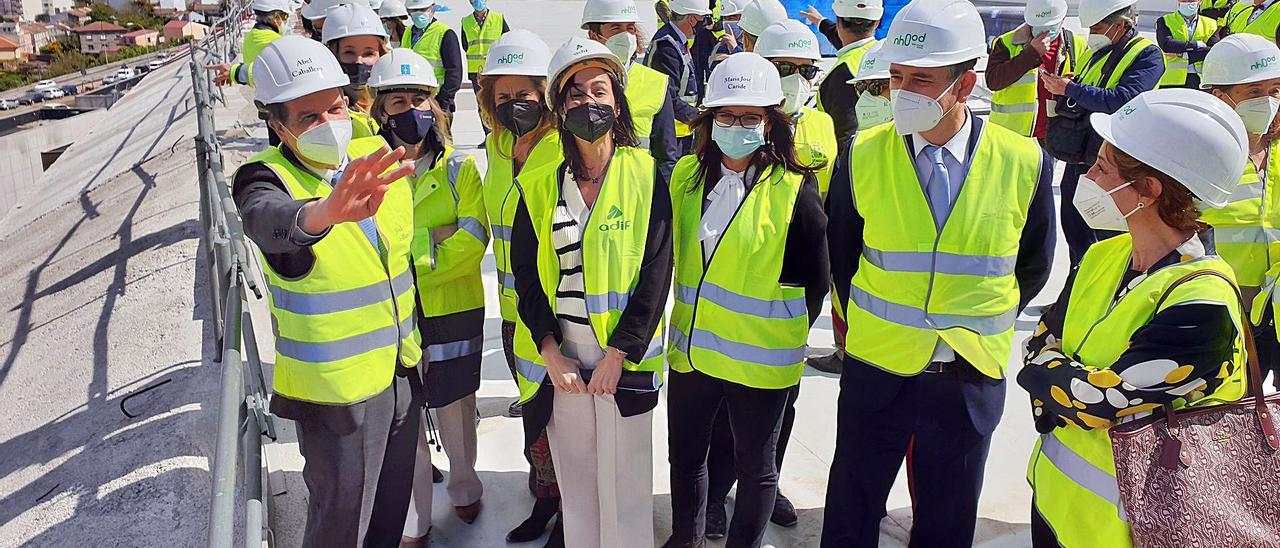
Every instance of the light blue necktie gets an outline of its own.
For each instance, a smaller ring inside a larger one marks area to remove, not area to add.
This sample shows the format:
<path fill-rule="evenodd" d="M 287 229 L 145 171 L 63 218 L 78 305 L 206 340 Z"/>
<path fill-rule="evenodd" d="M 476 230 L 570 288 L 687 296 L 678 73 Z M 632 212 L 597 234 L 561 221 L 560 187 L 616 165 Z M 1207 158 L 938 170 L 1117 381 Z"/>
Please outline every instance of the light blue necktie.
<path fill-rule="evenodd" d="M 933 167 L 926 184 L 926 194 L 930 203 L 933 216 L 936 226 L 941 229 L 947 218 L 951 207 L 950 184 L 949 175 L 945 161 L 945 150 L 943 146 L 927 145 L 924 150 L 928 155 Z"/>
<path fill-rule="evenodd" d="M 359 226 L 373 247 L 381 253 L 383 249 L 378 234 L 376 224 L 372 216 L 358 221 Z M 337 170 L 331 178 L 331 185 L 336 187 L 339 182 L 345 170 Z"/>

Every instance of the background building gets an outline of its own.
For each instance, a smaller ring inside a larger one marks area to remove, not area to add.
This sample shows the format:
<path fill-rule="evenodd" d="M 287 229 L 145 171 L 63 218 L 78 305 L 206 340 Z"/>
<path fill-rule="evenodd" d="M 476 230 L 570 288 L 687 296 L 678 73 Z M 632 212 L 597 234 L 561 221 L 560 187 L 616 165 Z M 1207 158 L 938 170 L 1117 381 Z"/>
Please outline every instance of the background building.
<path fill-rule="evenodd" d="M 77 28 L 72 31 L 79 36 L 81 52 L 87 54 L 98 54 L 103 53 L 110 49 L 118 47 L 122 36 L 129 31 L 123 27 L 110 23 L 99 21 Z"/>

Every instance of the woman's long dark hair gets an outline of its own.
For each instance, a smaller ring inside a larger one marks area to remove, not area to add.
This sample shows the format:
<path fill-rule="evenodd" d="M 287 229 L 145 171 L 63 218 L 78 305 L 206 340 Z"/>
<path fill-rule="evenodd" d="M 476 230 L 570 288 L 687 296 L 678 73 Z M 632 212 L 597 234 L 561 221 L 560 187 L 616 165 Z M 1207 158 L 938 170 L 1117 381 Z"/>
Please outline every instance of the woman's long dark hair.
<path fill-rule="evenodd" d="M 557 93 L 552 107 L 556 118 L 556 126 L 560 134 L 563 154 L 565 161 L 574 177 L 578 179 L 589 179 L 584 161 L 577 147 L 574 135 L 563 127 L 567 110 L 566 105 L 572 83 L 567 83 Z M 634 125 L 626 99 L 624 89 L 616 74 L 611 71 L 606 71 L 610 79 L 611 87 L 618 113 L 612 131 L 612 136 L 615 148 L 621 146 L 634 147 L 640 143 L 635 135 Z"/>
<path fill-rule="evenodd" d="M 825 166 L 825 161 L 812 165 L 801 164 L 797 157 L 794 136 L 794 121 L 777 106 L 765 107 L 767 124 L 770 128 L 765 135 L 765 143 L 752 154 L 750 165 L 758 175 L 770 166 L 779 165 L 787 170 L 811 176 L 814 171 Z M 699 162 L 695 184 L 689 186 L 689 191 L 701 191 L 701 186 L 708 181 L 718 181 L 722 174 L 722 166 L 723 154 L 711 136 L 715 114 L 719 108 L 710 108 L 701 112 L 690 124 L 695 130 L 696 142 L 693 153 L 698 158 Z"/>

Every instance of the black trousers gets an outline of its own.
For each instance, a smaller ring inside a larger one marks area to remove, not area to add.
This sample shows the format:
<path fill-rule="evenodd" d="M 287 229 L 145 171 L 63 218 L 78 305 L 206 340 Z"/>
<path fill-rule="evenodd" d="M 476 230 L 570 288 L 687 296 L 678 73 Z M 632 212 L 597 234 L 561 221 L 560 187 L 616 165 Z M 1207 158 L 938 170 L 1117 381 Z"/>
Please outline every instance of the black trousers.
<path fill-rule="evenodd" d="M 756 389 L 712 377 L 695 370 L 689 373 L 671 373 L 667 386 L 670 476 L 672 495 L 672 540 L 678 543 L 691 543 L 704 539 L 708 485 L 707 462 L 715 416 L 723 405 L 733 435 L 736 473 L 739 486 L 735 509 L 726 540 L 726 547 L 760 547 L 776 496 L 778 475 L 775 463 L 775 451 L 789 390 Z"/>
<path fill-rule="evenodd" d="M 736 481 L 733 434 L 730 425 L 726 408 L 723 404 L 716 416 L 711 437 L 711 445 L 708 457 L 708 481 L 709 487 L 708 504 L 724 504 L 728 493 Z M 788 397 L 775 450 L 775 467 L 780 477 L 783 461 L 795 420 L 795 406 L 800 390 L 799 384 L 788 389 Z"/>
<path fill-rule="evenodd" d="M 309 547 L 395 547 L 399 545 L 411 492 L 415 449 L 422 415 L 421 378 L 416 370 L 399 368 L 391 387 L 369 400 L 350 406 L 322 406 L 328 408 L 295 419 L 300 451 L 305 461 L 302 474 L 308 489 L 309 503 L 303 545 Z"/>
<path fill-rule="evenodd" d="M 913 448 L 909 473 L 913 479 L 913 521 L 910 546 L 921 548 L 971 547 L 973 541 L 978 503 L 991 436 L 1003 410 L 1005 382 L 984 377 L 965 362 L 948 363 L 943 372 L 901 377 L 847 356 L 843 369 L 837 415 L 836 449 L 829 477 L 821 545 L 829 548 L 878 547 L 880 522 L 886 514 L 885 503 L 909 447 Z"/>

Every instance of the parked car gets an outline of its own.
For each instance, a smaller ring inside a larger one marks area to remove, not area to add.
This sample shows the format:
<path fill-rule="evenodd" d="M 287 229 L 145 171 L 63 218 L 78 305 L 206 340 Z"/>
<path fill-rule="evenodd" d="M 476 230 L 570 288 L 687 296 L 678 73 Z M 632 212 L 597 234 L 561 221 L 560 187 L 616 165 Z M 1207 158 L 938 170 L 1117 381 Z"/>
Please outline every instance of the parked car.
<path fill-rule="evenodd" d="M 164 61 L 160 59 L 154 59 L 147 64 L 148 70 L 155 70 L 160 68 L 164 65 Z"/>
<path fill-rule="evenodd" d="M 69 96 L 75 96 L 79 91 L 77 85 L 66 85 L 61 87 L 64 93 Z"/>
<path fill-rule="evenodd" d="M 117 81 L 125 80 L 133 78 L 137 75 L 134 70 L 123 66 L 117 70 L 115 74 Z"/>
<path fill-rule="evenodd" d="M 20 106 L 18 100 L 14 99 L 0 99 L 0 110 L 8 110 L 16 108 Z"/>
<path fill-rule="evenodd" d="M 69 109 L 68 105 L 57 103 L 52 103 L 43 107 L 45 109 Z"/>
<path fill-rule="evenodd" d="M 103 85 L 109 85 L 114 84 L 117 80 L 116 74 L 110 74 L 104 77 L 102 81 Z"/>
<path fill-rule="evenodd" d="M 45 100 L 43 93 L 37 92 L 32 92 L 25 95 L 18 100 L 21 105 L 31 105 L 42 102 Z"/>
<path fill-rule="evenodd" d="M 163 61 L 168 60 L 170 57 L 170 53 L 166 51 L 165 52 L 161 52 L 157 55 L 157 59 Z"/>
<path fill-rule="evenodd" d="M 43 92 L 50 89 L 54 89 L 58 87 L 58 84 L 53 80 L 41 80 L 36 83 L 33 88 L 35 92 Z"/>
<path fill-rule="evenodd" d="M 47 89 L 42 92 L 45 99 L 55 99 L 65 97 L 66 93 L 60 88 L 54 87 L 56 88 Z"/>

